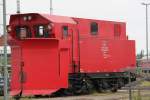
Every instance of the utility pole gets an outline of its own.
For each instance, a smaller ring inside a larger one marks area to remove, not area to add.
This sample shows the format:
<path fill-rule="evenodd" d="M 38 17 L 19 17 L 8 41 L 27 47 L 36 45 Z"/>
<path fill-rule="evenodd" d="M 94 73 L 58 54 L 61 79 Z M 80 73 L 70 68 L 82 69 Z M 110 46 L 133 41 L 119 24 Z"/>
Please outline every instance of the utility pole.
<path fill-rule="evenodd" d="M 6 0 L 3 0 L 3 27 L 4 41 L 4 100 L 8 100 L 8 76 L 7 63 L 7 38 L 6 25 Z"/>
<path fill-rule="evenodd" d="M 52 0 L 50 0 L 50 15 L 54 14 L 53 13 L 53 5 L 52 2 L 53 4 Z"/>
<path fill-rule="evenodd" d="M 17 2 L 17 13 L 20 14 L 20 0 L 15 1 Z"/>
<path fill-rule="evenodd" d="M 149 55 L 148 50 L 149 52 L 148 43 L 148 7 L 150 4 L 150 3 L 142 3 L 142 6 L 143 4 L 146 8 L 146 51 L 147 55 L 146 53 L 147 57 L 147 61 L 148 59 L 148 53 Z"/>

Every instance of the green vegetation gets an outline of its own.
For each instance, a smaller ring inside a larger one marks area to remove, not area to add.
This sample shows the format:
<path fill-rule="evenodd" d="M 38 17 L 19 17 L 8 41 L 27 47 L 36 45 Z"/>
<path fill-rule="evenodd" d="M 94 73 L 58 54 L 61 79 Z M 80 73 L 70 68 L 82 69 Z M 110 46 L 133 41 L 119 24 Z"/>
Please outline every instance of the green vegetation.
<path fill-rule="evenodd" d="M 133 100 L 142 100 L 141 91 L 139 90 L 135 92 L 133 92 Z"/>
<path fill-rule="evenodd" d="M 150 87 L 150 81 L 143 81 L 140 85 L 140 86 L 149 87 Z"/>
<path fill-rule="evenodd" d="M 4 65 L 4 57 L 2 58 L 0 58 L 0 64 Z M 7 63 L 10 64 L 10 57 L 7 58 Z"/>
<path fill-rule="evenodd" d="M 140 90 L 136 90 L 138 91 L 134 91 L 132 96 L 133 100 L 150 100 L 150 95 L 142 95 L 142 91 Z"/>

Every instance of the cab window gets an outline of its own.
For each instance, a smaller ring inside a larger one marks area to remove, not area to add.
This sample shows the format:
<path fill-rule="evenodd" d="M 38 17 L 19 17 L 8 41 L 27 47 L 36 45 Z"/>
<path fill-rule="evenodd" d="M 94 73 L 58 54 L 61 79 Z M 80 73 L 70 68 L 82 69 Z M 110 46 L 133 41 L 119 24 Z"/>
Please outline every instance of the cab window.
<path fill-rule="evenodd" d="M 98 23 L 94 22 L 92 22 L 90 26 L 91 31 L 91 35 L 97 35 L 98 33 Z"/>
<path fill-rule="evenodd" d="M 38 32 L 39 36 L 44 36 L 44 32 L 45 34 L 44 30 L 44 26 L 39 26 L 38 28 Z"/>
<path fill-rule="evenodd" d="M 28 38 L 32 37 L 31 31 L 30 31 L 29 27 L 25 26 L 17 26 L 16 29 L 16 37 L 20 39 Z"/>
<path fill-rule="evenodd" d="M 47 29 L 46 25 L 38 25 L 37 27 L 36 25 L 36 30 L 35 37 L 36 37 L 40 38 L 41 36 L 41 38 L 46 37 L 44 38 L 49 37 L 49 33 Z"/>
<path fill-rule="evenodd" d="M 68 26 L 63 26 L 62 28 L 63 38 L 69 37 L 68 36 Z"/>

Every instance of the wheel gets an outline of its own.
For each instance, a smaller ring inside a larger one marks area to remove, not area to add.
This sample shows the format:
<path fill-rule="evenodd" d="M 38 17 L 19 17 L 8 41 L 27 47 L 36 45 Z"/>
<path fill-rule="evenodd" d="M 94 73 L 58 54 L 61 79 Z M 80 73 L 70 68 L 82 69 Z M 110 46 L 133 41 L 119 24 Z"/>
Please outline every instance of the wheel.
<path fill-rule="evenodd" d="M 78 95 L 83 94 L 89 94 L 93 92 L 93 83 L 92 82 L 89 78 L 85 77 L 87 78 L 82 78 L 79 80 L 75 82 L 74 82 L 73 86 L 73 90 L 74 94 Z"/>
<path fill-rule="evenodd" d="M 116 84 L 111 88 L 111 92 L 117 92 L 118 88 L 118 84 Z"/>
<path fill-rule="evenodd" d="M 101 80 L 96 80 L 95 82 L 94 80 L 94 84 L 95 90 L 99 93 L 105 92 L 104 91 L 102 87 L 102 83 Z"/>
<path fill-rule="evenodd" d="M 118 83 L 117 81 L 118 85 L 118 89 L 120 89 L 125 86 L 124 81 L 123 79 L 118 79 Z"/>
<path fill-rule="evenodd" d="M 93 86 L 94 88 L 93 83 L 91 80 L 87 79 L 85 79 L 84 84 L 86 88 L 85 90 L 85 94 L 89 94 L 93 93 Z"/>
<path fill-rule="evenodd" d="M 117 92 L 117 88 L 113 88 L 112 87 L 111 92 Z"/>
<path fill-rule="evenodd" d="M 98 87 L 97 89 L 96 87 L 96 91 L 99 93 L 103 93 L 104 92 L 102 88 Z"/>

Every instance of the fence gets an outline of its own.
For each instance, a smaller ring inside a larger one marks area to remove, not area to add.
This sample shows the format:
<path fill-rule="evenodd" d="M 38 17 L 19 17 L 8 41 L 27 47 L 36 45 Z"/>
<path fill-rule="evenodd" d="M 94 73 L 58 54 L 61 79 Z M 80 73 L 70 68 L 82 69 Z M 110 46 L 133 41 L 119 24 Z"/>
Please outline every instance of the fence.
<path fill-rule="evenodd" d="M 4 52 L 1 48 L 0 51 L 0 72 L 1 76 L 3 76 L 4 70 Z M 7 68 L 8 66 L 8 73 L 12 72 L 11 71 L 10 59 L 11 57 L 10 50 L 8 50 L 7 59 L 8 63 Z"/>

